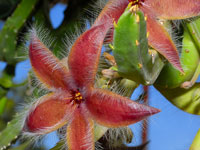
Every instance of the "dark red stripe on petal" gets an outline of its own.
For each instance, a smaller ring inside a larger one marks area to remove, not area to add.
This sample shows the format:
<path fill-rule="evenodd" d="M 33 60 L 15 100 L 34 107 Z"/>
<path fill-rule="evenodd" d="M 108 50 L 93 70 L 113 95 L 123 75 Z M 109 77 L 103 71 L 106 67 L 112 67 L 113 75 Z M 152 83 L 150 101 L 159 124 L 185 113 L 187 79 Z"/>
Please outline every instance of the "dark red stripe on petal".
<path fill-rule="evenodd" d="M 72 75 L 75 81 L 79 87 L 89 86 L 93 86 L 96 73 L 98 67 L 99 59 L 103 42 L 105 36 L 108 29 L 104 25 L 100 25 L 92 28 L 81 35 L 74 44 L 70 52 L 68 59 L 69 68 Z"/>
<path fill-rule="evenodd" d="M 42 97 L 38 100 L 40 102 L 39 103 L 30 113 L 26 121 L 26 125 L 27 131 L 32 132 L 38 132 L 47 133 L 57 129 L 61 127 L 65 124 L 71 119 L 73 114 L 74 108 L 69 102 L 70 95 L 64 95 L 67 97 L 65 98 L 60 95 L 50 94 L 47 95 Z"/>
<path fill-rule="evenodd" d="M 75 113 L 74 118 L 74 119 L 71 124 L 67 127 L 67 144 L 69 149 L 72 150 L 94 150 L 94 137 L 93 120 L 92 122 L 89 118 L 85 118 L 80 109 L 78 108 Z"/>
<path fill-rule="evenodd" d="M 68 89 L 67 79 L 69 79 L 69 74 L 66 67 L 64 67 L 61 63 L 52 53 L 48 48 L 46 48 L 44 44 L 40 41 L 35 32 L 33 32 L 31 38 L 31 40 L 29 50 L 29 56 L 33 70 L 36 75 L 40 80 L 43 83 L 49 88 L 59 88 Z"/>
<path fill-rule="evenodd" d="M 93 119 L 99 123 L 105 126 L 111 127 L 115 127 L 126 126 L 137 122 L 144 119 L 145 118 L 154 114 L 160 112 L 158 109 L 137 103 L 129 99 L 113 93 L 109 91 L 98 89 L 94 89 L 91 95 L 86 100 L 86 105 Z"/>

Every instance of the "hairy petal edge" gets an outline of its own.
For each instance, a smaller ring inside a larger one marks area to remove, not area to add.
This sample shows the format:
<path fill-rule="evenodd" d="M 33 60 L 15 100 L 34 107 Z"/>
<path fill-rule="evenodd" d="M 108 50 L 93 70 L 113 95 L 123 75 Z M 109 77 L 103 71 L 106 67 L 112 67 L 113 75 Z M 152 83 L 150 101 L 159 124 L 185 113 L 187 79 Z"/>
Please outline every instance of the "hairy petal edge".
<path fill-rule="evenodd" d="M 81 109 L 78 108 L 75 113 L 74 118 L 70 124 L 67 128 L 67 144 L 69 149 L 72 150 L 94 150 L 94 126 L 93 121 L 88 118 L 86 118 L 81 110 Z"/>
<path fill-rule="evenodd" d="M 44 83 L 47 88 L 59 88 L 68 89 L 68 84 L 66 83 L 67 79 L 66 79 L 69 75 L 69 74 L 66 67 L 61 64 L 60 62 L 46 46 L 40 41 L 35 32 L 37 31 L 33 32 L 32 32 L 30 45 L 29 48 L 29 56 L 31 64 L 33 68 L 33 70 L 36 75 L 40 80 L 43 84 Z"/>
<path fill-rule="evenodd" d="M 86 102 L 86 106 L 90 113 L 92 118 L 100 124 L 109 127 L 115 127 L 126 126 L 137 122 L 144 119 L 145 118 L 154 114 L 160 112 L 158 109 L 137 103 L 129 99 L 119 95 L 115 94 L 112 92 L 106 90 L 98 89 L 93 89 L 92 93 L 89 97 L 88 95 Z"/>
<path fill-rule="evenodd" d="M 155 17 L 148 15 L 147 16 L 147 32 L 149 32 L 148 42 L 150 46 L 151 46 L 167 59 L 175 68 L 182 72 L 183 72 L 183 70 L 180 63 L 179 55 L 177 49 L 170 36 L 166 29 L 157 21 Z"/>
<path fill-rule="evenodd" d="M 68 58 L 69 69 L 72 76 L 74 80 L 78 87 L 89 87 L 94 85 L 94 82 L 98 65 L 100 55 L 102 46 L 106 33 L 108 29 L 104 25 L 101 25 L 93 27 L 81 35 L 73 45 Z"/>
<path fill-rule="evenodd" d="M 29 114 L 26 120 L 26 130 L 30 132 L 37 133 L 47 133 L 55 130 L 61 127 L 72 119 L 73 113 L 75 108 L 72 106 L 69 100 L 70 96 L 65 94 L 66 97 L 64 98 L 62 94 L 62 96 L 57 94 L 51 93 L 50 93 L 38 99 L 38 104 L 37 102 L 36 106 L 32 106 L 32 109 Z"/>

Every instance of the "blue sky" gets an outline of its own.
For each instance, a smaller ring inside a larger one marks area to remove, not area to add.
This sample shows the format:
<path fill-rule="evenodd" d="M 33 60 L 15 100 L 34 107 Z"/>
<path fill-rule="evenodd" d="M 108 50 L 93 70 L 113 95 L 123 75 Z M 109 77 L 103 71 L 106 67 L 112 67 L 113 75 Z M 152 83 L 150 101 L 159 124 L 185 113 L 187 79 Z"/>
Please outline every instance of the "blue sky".
<path fill-rule="evenodd" d="M 200 126 L 200 117 L 198 116 L 186 113 L 178 109 L 171 104 L 157 91 L 152 87 L 150 87 L 150 105 L 162 110 L 162 112 L 153 116 L 149 118 L 149 136 L 150 142 L 148 150 L 188 150 L 191 143 Z M 50 16 L 54 28 L 58 27 L 62 21 L 63 17 L 64 17 L 63 12 L 66 8 L 66 5 L 59 4 L 51 9 Z M 27 74 L 30 68 L 30 64 L 28 60 L 18 63 L 16 70 L 16 75 L 13 80 L 18 83 L 22 82 L 27 76 Z M 135 136 L 131 145 L 135 145 L 140 144 L 141 140 L 139 136 L 141 129 L 141 122 L 131 126 L 135 135 Z M 52 146 L 52 144 L 57 141 L 55 137 L 55 133 L 51 133 L 48 137 L 48 140 L 44 142 L 48 148 Z M 137 88 L 132 97 L 132 99 L 136 99 L 136 98 L 141 92 L 141 87 Z M 5 67 L 6 63 L 0 63 L 0 73 Z"/>

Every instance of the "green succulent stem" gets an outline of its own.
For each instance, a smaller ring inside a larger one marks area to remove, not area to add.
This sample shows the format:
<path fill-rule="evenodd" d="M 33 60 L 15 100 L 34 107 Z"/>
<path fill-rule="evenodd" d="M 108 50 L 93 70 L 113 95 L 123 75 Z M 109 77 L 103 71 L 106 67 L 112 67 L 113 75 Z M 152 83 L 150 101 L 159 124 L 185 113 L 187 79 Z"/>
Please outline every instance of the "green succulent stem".
<path fill-rule="evenodd" d="M 8 122 L 7 126 L 4 130 L 0 132 L 0 149 L 7 149 L 5 148 L 10 146 L 12 141 L 17 139 L 22 129 L 22 127 L 20 123 L 19 122 L 19 118 L 18 117 L 14 118 L 11 122 Z"/>
<path fill-rule="evenodd" d="M 30 15 L 35 6 L 38 1 L 39 0 L 32 0 L 30 1 L 26 0 L 22 0 L 20 4 L 17 7 L 14 12 L 6 21 L 0 33 L 0 54 L 1 52 L 0 58 L 1 60 L 5 60 L 10 64 L 16 63 L 16 53 L 17 39 L 17 35 L 22 27 L 23 26 Z"/>
<path fill-rule="evenodd" d="M 193 20 L 190 22 L 186 23 L 186 27 L 193 39 L 200 53 L 200 18 L 196 18 L 198 19 Z"/>
<path fill-rule="evenodd" d="M 135 81 L 138 84 L 150 85 L 154 83 L 164 65 L 164 64 L 158 53 L 151 50 L 149 50 L 148 43 L 148 39 L 146 31 L 146 20 L 144 15 L 141 11 L 136 9 L 133 7 L 128 6 L 124 13 L 123 13 L 119 19 L 117 25 L 115 22 L 114 24 L 115 28 L 114 33 L 114 48 L 113 53 L 118 67 L 118 71 L 120 75 L 121 76 L 128 79 Z"/>

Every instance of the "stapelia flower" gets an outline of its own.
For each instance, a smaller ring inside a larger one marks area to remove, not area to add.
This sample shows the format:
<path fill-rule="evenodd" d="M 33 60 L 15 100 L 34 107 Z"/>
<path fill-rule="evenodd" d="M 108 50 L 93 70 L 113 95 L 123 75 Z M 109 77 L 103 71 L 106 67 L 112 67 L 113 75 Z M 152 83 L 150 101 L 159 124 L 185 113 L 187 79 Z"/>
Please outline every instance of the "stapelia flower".
<path fill-rule="evenodd" d="M 53 55 L 51 51 L 47 49 L 37 36 L 36 31 L 32 31 L 29 53 L 31 64 L 36 77 L 52 92 L 41 97 L 37 101 L 31 108 L 25 122 L 24 130 L 32 133 L 45 134 L 55 130 L 67 124 L 66 133 L 66 142 L 70 150 L 94 150 L 94 135 L 93 127 L 95 122 L 108 127 L 119 127 L 128 125 L 139 121 L 160 111 L 158 109 L 137 103 L 129 99 L 106 90 L 94 88 L 94 83 L 103 41 L 107 31 L 106 25 L 99 25 L 92 28 L 81 35 L 74 44 L 67 59 L 60 61 Z M 67 68 L 65 64 L 69 64 Z"/>
<path fill-rule="evenodd" d="M 148 39 L 149 45 L 155 49 L 167 59 L 170 63 L 174 65 L 174 67 L 183 72 L 179 59 L 179 55 L 176 47 L 169 34 L 163 25 L 159 20 L 161 19 L 172 20 L 184 19 L 196 16 L 200 14 L 200 0 L 110 0 L 97 19 L 94 25 L 97 25 L 103 23 L 101 22 L 112 23 L 114 19 L 114 21 L 118 22 L 117 21 L 121 13 L 123 13 L 124 9 L 125 9 L 129 2 L 132 2 L 132 6 L 136 6 L 140 8 L 139 9 L 143 11 L 143 12 L 147 18 L 147 32 L 149 32 L 149 36 Z M 108 36 L 112 38 L 112 35 Z"/>

